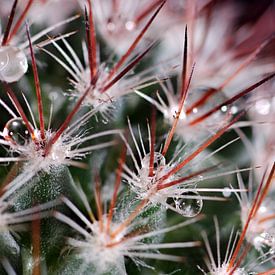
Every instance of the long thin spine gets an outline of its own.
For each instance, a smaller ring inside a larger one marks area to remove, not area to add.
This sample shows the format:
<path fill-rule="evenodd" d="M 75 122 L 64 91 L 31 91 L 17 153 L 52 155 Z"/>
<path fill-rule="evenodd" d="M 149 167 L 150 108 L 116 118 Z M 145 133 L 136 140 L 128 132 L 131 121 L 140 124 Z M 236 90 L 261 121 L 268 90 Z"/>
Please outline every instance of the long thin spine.
<path fill-rule="evenodd" d="M 88 4 L 88 15 L 87 12 L 86 8 L 85 10 L 85 17 L 86 33 L 88 49 L 89 62 L 90 68 L 90 72 L 91 84 L 92 84 L 96 81 L 97 69 L 97 62 L 96 57 L 97 59 L 96 44 L 96 38 L 95 29 L 93 21 L 93 17 L 91 1 L 87 0 Z"/>
<path fill-rule="evenodd" d="M 101 92 L 102 93 L 106 92 L 109 89 L 124 76 L 136 65 L 140 62 L 145 55 L 151 50 L 154 45 L 155 44 L 152 44 L 144 51 L 139 55 L 129 64 L 116 76 L 109 82 L 104 86 Z"/>
<path fill-rule="evenodd" d="M 113 215 L 114 209 L 116 204 L 118 193 L 119 188 L 121 183 L 122 174 L 123 166 L 125 162 L 126 158 L 127 147 L 124 145 L 122 149 L 121 155 L 119 161 L 119 165 L 116 172 L 116 176 L 114 190 L 112 198 L 109 209 L 107 223 L 107 233 L 110 234 L 110 227 Z"/>
<path fill-rule="evenodd" d="M 140 201 L 140 202 L 134 210 L 126 220 L 118 226 L 115 230 L 111 232 L 111 237 L 114 238 L 121 232 L 137 217 L 140 212 L 146 205 L 148 201 L 148 199 L 144 199 Z"/>
<path fill-rule="evenodd" d="M 108 82 L 121 67 L 125 62 L 130 55 L 136 47 L 154 20 L 157 15 L 160 11 L 164 4 L 165 4 L 166 0 L 164 0 L 149 20 L 145 26 L 141 31 L 134 41 L 130 46 L 126 52 L 117 63 L 110 72 L 107 78 L 107 80 Z"/>
<path fill-rule="evenodd" d="M 180 116 L 181 112 L 183 111 L 184 103 L 186 98 L 186 94 L 190 86 L 190 85 L 194 70 L 194 66 L 193 65 L 192 69 L 187 86 L 186 87 L 186 91 L 183 95 L 180 101 L 177 113 L 176 114 L 175 118 L 170 131 L 169 132 L 167 139 L 166 139 L 164 147 L 162 153 L 165 156 L 168 150 L 172 140 L 176 131 L 176 129 Z"/>
<path fill-rule="evenodd" d="M 166 175 L 162 176 L 159 180 L 159 182 L 162 182 L 181 169 L 188 163 L 192 160 L 215 141 L 230 128 L 230 126 L 234 124 L 244 113 L 245 112 L 241 112 L 241 113 L 229 123 L 226 125 L 215 134 L 212 136 L 205 142 L 196 150 L 185 159 L 181 162 L 175 167 L 169 171 Z"/>
<path fill-rule="evenodd" d="M 198 172 L 193 173 L 185 177 L 182 177 L 176 180 L 165 183 L 160 183 L 157 185 L 157 189 L 159 190 L 167 188 L 178 184 L 187 180 L 189 180 L 204 173 L 211 171 L 217 168 L 218 166 L 219 165 L 216 165 L 209 167 L 198 171 Z"/>
<path fill-rule="evenodd" d="M 40 221 L 39 219 L 32 221 L 32 235 L 33 253 L 33 270 L 32 274 L 35 275 L 39 275 L 41 274 L 40 265 Z"/>
<path fill-rule="evenodd" d="M 29 45 L 31 56 L 32 65 L 34 78 L 35 85 L 35 89 L 37 98 L 38 109 L 40 126 L 40 132 L 42 141 L 45 140 L 45 127 L 43 111 L 43 105 L 41 93 L 41 88 L 40 83 L 37 66 L 32 44 L 28 25 L 27 24 L 26 28 Z"/>
<path fill-rule="evenodd" d="M 100 186 L 101 185 L 99 175 L 96 175 L 95 184 L 95 196 L 97 212 L 98 218 L 99 226 L 101 233 L 103 230 L 103 225 L 104 227 L 103 220 L 103 209 L 101 197 Z"/>
<path fill-rule="evenodd" d="M 257 82 L 245 89 L 240 92 L 236 95 L 220 104 L 209 111 L 203 115 L 195 119 L 188 124 L 191 126 L 195 125 L 197 124 L 204 120 L 214 113 L 221 109 L 222 106 L 225 106 L 231 104 L 241 98 L 248 94 L 263 84 L 271 79 L 275 76 L 275 73 L 272 73 L 263 79 Z"/>
<path fill-rule="evenodd" d="M 49 140 L 45 149 L 45 154 L 46 156 L 49 152 L 52 146 L 66 130 L 71 121 L 80 108 L 84 100 L 89 92 L 91 88 L 91 86 L 89 86 L 84 93 L 79 99 L 73 109 L 66 118 L 62 125 L 59 128 L 53 137 Z"/>
<path fill-rule="evenodd" d="M 187 25 L 185 28 L 184 44 L 183 57 L 182 65 L 181 82 L 180 100 L 177 113 L 176 114 L 175 118 L 170 131 L 164 145 L 162 152 L 163 156 L 165 156 L 168 150 L 173 137 L 175 133 L 178 121 L 179 121 L 180 115 L 183 109 L 188 90 L 190 83 L 188 86 L 187 88 L 186 84 L 187 64 L 187 48 L 188 42 L 187 29 Z M 192 76 L 192 73 L 189 80 L 189 84 Z"/>
<path fill-rule="evenodd" d="M 153 10 L 163 2 L 163 0 L 156 0 L 154 1 L 144 10 L 135 17 L 134 22 L 135 24 L 139 24 L 146 16 L 152 12 L 152 10 Z"/>
<path fill-rule="evenodd" d="M 275 162 L 273 165 L 267 181 L 265 185 L 264 184 L 264 175 L 261 182 L 259 186 L 253 203 L 249 212 L 247 220 L 243 228 L 243 230 L 241 234 L 235 249 L 228 266 L 228 270 L 232 269 L 236 260 L 244 240 L 249 225 L 253 217 L 256 213 L 262 201 L 266 195 L 266 191 L 267 191 L 272 181 L 272 178 L 274 174 L 275 170 Z"/>
<path fill-rule="evenodd" d="M 13 37 L 18 31 L 26 17 L 33 3 L 33 0 L 29 0 L 26 6 L 21 15 L 15 24 L 15 25 L 11 32 L 10 33 L 10 34 L 6 42 L 7 45 Z"/>
<path fill-rule="evenodd" d="M 153 107 L 151 118 L 151 122 L 150 133 L 149 133 L 151 138 L 150 139 L 150 153 L 149 170 L 149 177 L 153 177 L 154 175 L 154 150 L 155 152 L 154 148 L 156 140 L 156 109 L 157 108 Z"/>
<path fill-rule="evenodd" d="M 269 43 L 274 39 L 274 35 L 272 36 L 266 40 L 250 54 L 246 60 L 242 63 L 240 65 L 230 76 L 226 78 L 222 84 L 217 88 L 210 88 L 204 96 L 203 96 L 197 101 L 190 106 L 186 111 L 187 114 L 191 113 L 193 109 L 200 106 L 206 102 L 207 100 L 218 92 L 219 92 L 233 80 L 238 76 L 241 71 L 249 65 L 252 61 L 256 59 L 256 58 Z"/>
<path fill-rule="evenodd" d="M 3 39 L 1 45 L 4 46 L 8 43 L 7 42 L 10 32 L 11 28 L 14 18 L 17 5 L 18 1 L 19 0 L 15 0 L 12 7 L 9 17 L 9 18 L 4 34 Z"/>

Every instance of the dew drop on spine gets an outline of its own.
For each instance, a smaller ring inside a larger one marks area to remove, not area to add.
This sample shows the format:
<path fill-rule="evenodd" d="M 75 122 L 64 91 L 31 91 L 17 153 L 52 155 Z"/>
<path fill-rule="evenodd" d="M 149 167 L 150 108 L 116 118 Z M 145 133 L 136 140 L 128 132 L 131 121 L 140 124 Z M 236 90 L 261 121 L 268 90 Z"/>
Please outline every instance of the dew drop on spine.
<path fill-rule="evenodd" d="M 23 51 L 16 47 L 10 46 L 1 46 L 0 49 L 0 80 L 3 81 L 10 83 L 18 81 L 27 71 L 28 67 L 27 57 Z"/>
<path fill-rule="evenodd" d="M 13 118 L 7 122 L 3 131 L 3 135 L 5 139 L 5 140 L 10 141 L 15 144 L 20 145 L 25 145 L 31 138 L 31 136 L 27 128 L 25 123 L 22 118 Z"/>
<path fill-rule="evenodd" d="M 187 217 L 194 217 L 198 215 L 201 211 L 203 206 L 203 202 L 198 192 L 191 191 L 182 192 L 180 196 L 174 198 L 176 208 L 182 216 Z"/>

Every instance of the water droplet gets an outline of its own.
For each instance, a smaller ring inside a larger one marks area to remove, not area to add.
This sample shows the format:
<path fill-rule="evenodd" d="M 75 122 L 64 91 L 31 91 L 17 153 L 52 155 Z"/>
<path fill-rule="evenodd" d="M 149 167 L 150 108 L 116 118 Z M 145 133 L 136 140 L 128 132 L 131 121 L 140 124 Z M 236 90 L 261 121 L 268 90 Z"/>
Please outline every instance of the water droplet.
<path fill-rule="evenodd" d="M 230 110 L 232 114 L 236 114 L 238 111 L 238 107 L 236 106 L 232 106 L 230 109 Z"/>
<path fill-rule="evenodd" d="M 261 99 L 256 102 L 255 107 L 256 111 L 261 115 L 265 115 L 269 114 L 271 107 L 270 101 L 267 99 Z"/>
<path fill-rule="evenodd" d="M 115 30 L 116 26 L 113 22 L 108 22 L 107 25 L 107 30 L 111 32 L 113 32 Z"/>
<path fill-rule="evenodd" d="M 107 125 L 109 122 L 109 120 L 107 119 L 103 119 L 101 120 L 103 124 Z"/>
<path fill-rule="evenodd" d="M 192 111 L 194 114 L 198 113 L 198 107 L 197 109 L 196 107 L 192 109 Z"/>
<path fill-rule="evenodd" d="M 3 135 L 4 137 L 7 141 L 11 141 L 17 144 L 22 145 L 23 145 L 30 140 L 31 136 L 27 128 L 25 123 L 22 118 L 13 118 L 7 122 L 3 131 Z"/>
<path fill-rule="evenodd" d="M 135 22 L 131 21 L 127 21 L 125 24 L 125 28 L 129 31 L 132 31 L 136 26 Z"/>
<path fill-rule="evenodd" d="M 4 47 L 0 47 L 0 80 L 4 81 L 9 83 L 17 81 L 27 72 L 28 67 L 27 58 L 23 51 L 15 47 L 9 46 L 2 46 Z"/>
<path fill-rule="evenodd" d="M 263 204 L 263 205 L 260 206 L 258 211 L 260 212 L 258 213 L 265 214 L 268 210 L 267 206 Z"/>
<path fill-rule="evenodd" d="M 171 113 L 173 118 L 176 118 L 178 114 L 179 108 L 178 106 L 171 106 L 170 110 L 170 114 Z M 182 110 L 179 115 L 179 119 L 182 120 L 186 119 L 186 114 L 184 110 Z"/>
<path fill-rule="evenodd" d="M 224 197 L 230 197 L 232 192 L 230 188 L 226 187 L 225 187 L 223 191 L 224 192 L 222 192 Z"/>
<path fill-rule="evenodd" d="M 222 112 L 226 112 L 228 108 L 227 109 L 227 105 L 226 107 L 225 105 L 221 107 L 221 110 Z"/>
<path fill-rule="evenodd" d="M 201 211 L 203 206 L 203 202 L 198 192 L 190 191 L 186 192 L 183 192 L 179 197 L 181 198 L 174 198 L 176 207 L 182 216 L 187 217 L 194 217 L 198 215 Z"/>

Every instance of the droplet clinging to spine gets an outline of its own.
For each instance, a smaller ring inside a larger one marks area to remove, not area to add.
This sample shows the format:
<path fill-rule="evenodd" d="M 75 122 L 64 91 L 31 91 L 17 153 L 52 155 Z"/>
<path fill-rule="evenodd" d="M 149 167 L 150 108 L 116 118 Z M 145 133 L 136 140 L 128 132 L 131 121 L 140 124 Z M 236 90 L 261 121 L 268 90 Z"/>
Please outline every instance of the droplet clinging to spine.
<path fill-rule="evenodd" d="M 15 47 L 11 46 L 2 46 L 4 47 L 0 47 L 0 80 L 4 81 L 9 83 L 18 81 L 27 71 L 28 67 L 27 57 L 23 51 Z"/>
<path fill-rule="evenodd" d="M 31 137 L 31 136 L 27 128 L 25 123 L 22 118 L 13 118 L 7 122 L 3 131 L 4 138 L 8 141 L 11 141 L 19 145 L 23 145 L 29 141 Z"/>
<path fill-rule="evenodd" d="M 179 197 L 174 198 L 176 208 L 182 216 L 187 217 L 194 217 L 198 215 L 201 211 L 203 206 L 203 202 L 198 192 L 188 191 L 187 192 L 183 192 Z"/>

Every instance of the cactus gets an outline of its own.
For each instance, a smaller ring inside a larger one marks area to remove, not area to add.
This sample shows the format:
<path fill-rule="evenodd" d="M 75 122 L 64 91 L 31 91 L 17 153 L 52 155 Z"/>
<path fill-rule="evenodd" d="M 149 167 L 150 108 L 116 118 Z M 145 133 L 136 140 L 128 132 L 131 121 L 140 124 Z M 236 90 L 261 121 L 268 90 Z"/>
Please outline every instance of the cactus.
<path fill-rule="evenodd" d="M 274 198 L 274 144 L 272 131 L 275 106 L 274 81 L 274 29 L 273 18 L 274 6 L 269 0 L 259 4 L 242 1 L 211 1 L 152 0 L 148 1 L 96 0 L 16 0 L 10 1 L 0 0 L 0 77 L 1 85 L 0 106 L 1 110 L 0 203 L 0 274 L 205 274 L 221 275 L 274 274 L 275 225 Z M 243 17 L 246 10 L 259 9 L 250 21 Z"/>

